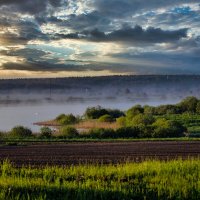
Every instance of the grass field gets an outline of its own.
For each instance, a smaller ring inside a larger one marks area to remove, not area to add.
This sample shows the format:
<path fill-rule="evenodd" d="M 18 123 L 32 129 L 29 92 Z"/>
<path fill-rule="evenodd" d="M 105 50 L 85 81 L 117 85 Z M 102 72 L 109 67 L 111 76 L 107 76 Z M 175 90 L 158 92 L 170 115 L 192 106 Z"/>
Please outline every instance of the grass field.
<path fill-rule="evenodd" d="M 156 161 L 147 161 L 140 163 L 130 163 L 114 165 L 85 165 L 66 167 L 53 167 L 33 168 L 29 167 L 15 168 L 7 161 L 0 165 L 0 199 L 4 200 L 19 199 L 19 200 L 36 199 L 56 200 L 59 199 L 79 199 L 83 200 L 104 199 L 138 199 L 177 199 L 184 200 L 188 199 L 192 200 L 196 200 L 200 198 L 200 159 L 192 159 L 190 160 L 175 160 L 166 162 Z"/>

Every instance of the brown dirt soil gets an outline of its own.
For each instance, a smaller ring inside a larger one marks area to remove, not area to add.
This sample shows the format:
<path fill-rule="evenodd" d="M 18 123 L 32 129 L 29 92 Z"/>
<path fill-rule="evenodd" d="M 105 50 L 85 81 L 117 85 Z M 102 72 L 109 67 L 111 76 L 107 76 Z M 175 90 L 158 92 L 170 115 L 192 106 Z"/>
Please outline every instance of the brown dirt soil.
<path fill-rule="evenodd" d="M 38 166 L 51 165 L 68 165 L 87 164 L 91 163 L 96 164 L 103 163 L 101 164 L 117 163 L 121 163 L 129 161 L 138 162 L 148 159 L 152 159 L 167 160 L 181 158 L 186 159 L 189 157 L 200 157 L 200 141 L 145 141 L 143 142 L 131 142 L 105 143 L 101 142 L 91 143 L 80 143 L 58 144 L 43 144 L 23 146 L 0 146 L 0 162 L 7 158 L 11 161 L 17 166 L 26 165 Z"/>

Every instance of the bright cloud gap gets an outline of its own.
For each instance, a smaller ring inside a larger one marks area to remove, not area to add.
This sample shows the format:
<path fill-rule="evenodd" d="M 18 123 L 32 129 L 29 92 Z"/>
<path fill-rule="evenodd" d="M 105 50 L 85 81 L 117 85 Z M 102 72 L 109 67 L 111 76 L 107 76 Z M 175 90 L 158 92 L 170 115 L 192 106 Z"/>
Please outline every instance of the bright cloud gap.
<path fill-rule="evenodd" d="M 74 1 L 70 0 L 60 0 L 56 1 L 50 0 L 38 0 L 34 1 L 28 0 L 2 0 L 0 6 L 0 78 L 10 77 L 14 78 L 23 77 L 53 77 L 76 76 L 91 76 L 139 74 L 200 74 L 200 69 L 199 65 L 200 61 L 200 6 L 197 0 L 186 1 L 182 0 L 157 1 L 153 0 L 146 1 L 130 0 L 118 1 L 120 0 L 78 0 Z"/>

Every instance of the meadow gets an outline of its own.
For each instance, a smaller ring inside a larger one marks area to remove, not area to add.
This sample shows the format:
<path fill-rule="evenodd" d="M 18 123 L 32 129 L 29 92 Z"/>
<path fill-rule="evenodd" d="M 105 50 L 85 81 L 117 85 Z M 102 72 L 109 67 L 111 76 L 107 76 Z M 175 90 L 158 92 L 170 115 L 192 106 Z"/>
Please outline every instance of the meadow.
<path fill-rule="evenodd" d="M 63 167 L 53 166 L 52 167 L 48 166 L 38 168 L 26 167 L 16 168 L 8 161 L 4 161 L 0 166 L 0 199 L 12 200 L 13 199 L 25 200 L 30 199 L 44 199 L 48 200 L 73 199 L 89 200 L 98 199 L 135 199 L 139 200 L 146 199 L 175 199 L 184 200 L 188 199 L 192 200 L 196 200 L 200 198 L 200 162 L 199 158 L 193 159 L 192 158 L 187 160 L 174 160 L 165 162 L 161 161 L 145 161 L 141 163 L 129 163 L 113 165 L 84 165 Z"/>

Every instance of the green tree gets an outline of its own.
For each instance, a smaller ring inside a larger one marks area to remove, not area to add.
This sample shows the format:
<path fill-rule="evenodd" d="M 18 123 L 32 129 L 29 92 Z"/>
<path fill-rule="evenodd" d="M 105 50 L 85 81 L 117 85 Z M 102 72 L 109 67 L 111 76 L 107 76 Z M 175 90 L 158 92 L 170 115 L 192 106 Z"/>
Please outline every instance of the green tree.
<path fill-rule="evenodd" d="M 155 107 L 147 105 L 146 104 L 143 108 L 144 110 L 144 114 L 148 114 L 153 115 L 155 114 Z"/>
<path fill-rule="evenodd" d="M 149 125 L 139 124 L 138 127 L 140 131 L 139 136 L 139 138 L 151 138 L 152 137 L 153 129 L 152 125 Z"/>
<path fill-rule="evenodd" d="M 40 130 L 40 137 L 45 138 L 51 138 L 52 136 L 52 130 L 48 127 L 42 127 Z"/>
<path fill-rule="evenodd" d="M 152 115 L 144 114 L 139 114 L 135 116 L 134 116 L 131 121 L 128 122 L 128 124 L 132 126 L 145 125 L 145 126 L 147 125 L 151 125 L 155 120 L 153 116 Z"/>
<path fill-rule="evenodd" d="M 196 108 L 199 101 L 196 97 L 192 96 L 191 97 L 187 97 L 184 99 L 178 104 L 177 104 L 180 108 L 182 112 L 192 112 L 192 113 L 196 112 Z"/>
<path fill-rule="evenodd" d="M 199 114 L 200 114 L 200 102 L 199 100 L 196 106 L 196 113 Z"/>
<path fill-rule="evenodd" d="M 84 114 L 85 118 L 90 119 L 97 119 L 102 116 L 108 114 L 109 114 L 108 110 L 105 109 L 100 106 L 96 106 L 98 107 L 91 107 L 87 108 Z"/>
<path fill-rule="evenodd" d="M 140 127 L 139 129 L 136 125 L 135 127 L 123 127 L 116 130 L 116 137 L 119 138 L 138 138 L 141 132 L 140 131 Z"/>
<path fill-rule="evenodd" d="M 5 134 L 4 133 L 0 131 L 0 142 L 1 140 L 2 139 L 3 139 Z"/>
<path fill-rule="evenodd" d="M 175 105 L 161 105 L 155 108 L 155 114 L 160 115 L 171 114 L 175 114 L 179 113 L 179 107 L 178 107 Z"/>
<path fill-rule="evenodd" d="M 32 131 L 29 129 L 25 127 L 21 126 L 17 126 L 13 128 L 12 128 L 10 132 L 9 131 L 9 136 L 17 138 L 24 138 L 32 136 Z"/>
<path fill-rule="evenodd" d="M 116 118 L 114 119 L 121 117 L 121 116 L 125 116 L 124 112 L 121 111 L 117 109 L 109 109 L 107 110 L 110 116 L 112 116 L 112 118 Z"/>
<path fill-rule="evenodd" d="M 169 120 L 168 120 L 164 118 L 159 118 L 151 125 L 155 127 L 159 127 L 168 128 L 169 126 Z"/>
<path fill-rule="evenodd" d="M 123 127 L 127 126 L 126 125 L 126 117 L 123 116 L 116 119 L 117 124 Z"/>
<path fill-rule="evenodd" d="M 102 116 L 97 120 L 100 122 L 111 122 L 115 121 L 111 115 L 107 114 Z"/>
<path fill-rule="evenodd" d="M 56 119 L 58 121 L 62 120 L 66 115 L 65 114 L 61 114 L 57 116 Z"/>
<path fill-rule="evenodd" d="M 71 126 L 65 126 L 61 128 L 60 131 L 60 137 L 63 138 L 75 138 L 79 136 L 79 134 L 76 128 L 75 128 Z"/>
<path fill-rule="evenodd" d="M 128 121 L 132 121 L 130 120 L 135 116 L 139 114 L 141 114 L 145 111 L 144 110 L 141 105 L 136 105 L 131 108 L 127 110 L 126 115 Z"/>
<path fill-rule="evenodd" d="M 78 121 L 76 117 L 72 114 L 68 114 L 68 115 L 63 116 L 60 118 L 61 119 L 57 121 L 62 125 L 69 125 L 74 124 Z"/>
<path fill-rule="evenodd" d="M 152 125 L 152 126 L 154 129 L 153 134 L 152 132 L 152 137 L 160 138 L 177 137 L 181 137 L 185 136 L 184 134 L 187 130 L 182 124 L 176 121 L 174 121 L 163 119 L 159 119 L 157 120 Z"/>

